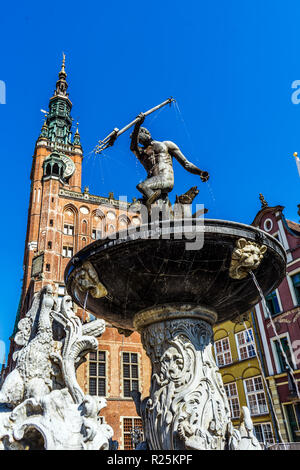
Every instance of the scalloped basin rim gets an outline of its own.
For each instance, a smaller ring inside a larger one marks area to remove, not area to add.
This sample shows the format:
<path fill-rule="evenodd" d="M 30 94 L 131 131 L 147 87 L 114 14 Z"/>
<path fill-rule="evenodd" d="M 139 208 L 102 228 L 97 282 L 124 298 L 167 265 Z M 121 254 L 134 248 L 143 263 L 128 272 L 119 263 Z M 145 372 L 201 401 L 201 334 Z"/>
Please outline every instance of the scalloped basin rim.
<path fill-rule="evenodd" d="M 218 312 L 218 322 L 234 319 L 238 316 L 252 309 L 259 300 L 259 294 L 250 276 L 242 280 L 231 279 L 228 274 L 233 250 L 239 237 L 268 246 L 267 250 L 260 265 L 255 273 L 264 295 L 274 290 L 284 278 L 286 267 L 286 254 L 282 245 L 272 236 L 255 227 L 239 223 L 212 219 L 184 219 L 186 234 L 204 234 L 204 244 L 200 250 L 186 250 L 186 239 L 175 239 L 174 234 L 180 232 L 180 221 L 168 221 L 142 226 L 126 231 L 118 232 L 115 239 L 108 238 L 96 241 L 79 251 L 69 262 L 65 271 L 65 282 L 68 292 L 76 303 L 82 307 L 87 299 L 86 308 L 96 316 L 105 319 L 116 327 L 133 330 L 133 318 L 140 311 L 156 305 L 180 302 L 209 306 Z M 88 260 L 97 272 L 100 281 L 108 291 L 107 297 L 97 299 L 76 289 L 73 281 L 75 270 Z M 151 234 L 162 232 L 166 235 L 170 234 L 170 238 L 149 238 Z M 131 238 L 133 234 L 144 235 L 135 239 Z"/>

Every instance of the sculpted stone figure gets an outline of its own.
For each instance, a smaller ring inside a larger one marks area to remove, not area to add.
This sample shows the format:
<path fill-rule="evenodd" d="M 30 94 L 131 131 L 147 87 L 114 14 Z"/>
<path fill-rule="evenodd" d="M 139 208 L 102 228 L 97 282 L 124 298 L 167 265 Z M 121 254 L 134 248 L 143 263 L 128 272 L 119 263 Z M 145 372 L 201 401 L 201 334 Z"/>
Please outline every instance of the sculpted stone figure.
<path fill-rule="evenodd" d="M 203 183 L 209 179 L 209 174 L 201 170 L 184 156 L 177 145 L 170 141 L 165 141 L 161 142 L 153 140 L 149 131 L 141 126 L 145 118 L 145 114 L 141 113 L 137 122 L 131 135 L 131 146 L 130 148 L 144 167 L 147 173 L 147 179 L 137 185 L 137 189 L 141 192 L 145 200 L 146 205 L 148 208 L 161 197 L 165 196 L 173 189 L 174 183 L 173 157 L 189 172 L 200 176 Z"/>
<path fill-rule="evenodd" d="M 249 241 L 243 238 L 242 238 L 237 241 L 236 246 L 233 252 L 232 257 L 229 273 L 230 277 L 237 279 L 243 279 L 249 274 L 250 270 L 254 270 L 257 269 L 262 260 L 267 248 L 265 245 L 260 245 L 254 242 Z"/>
<path fill-rule="evenodd" d="M 87 353 L 97 349 L 98 343 L 96 337 L 101 335 L 105 329 L 105 320 L 98 320 L 82 325 L 80 319 L 73 313 L 71 299 L 68 295 L 63 298 L 59 312 L 57 310 L 51 286 L 47 286 L 35 295 L 31 309 L 18 325 L 19 329 L 14 339 L 21 348 L 15 356 L 16 362 L 15 368 L 7 377 L 0 391 L 0 449 L 10 450 L 15 449 L 39 449 L 54 450 L 63 449 L 104 450 L 109 448 L 109 439 L 114 435 L 111 427 L 99 422 L 99 412 L 106 404 L 105 399 L 87 395 L 81 390 L 76 378 L 76 369 L 83 360 Z"/>
<path fill-rule="evenodd" d="M 90 293 L 93 298 L 99 298 L 103 297 L 107 295 L 107 291 L 103 284 L 99 281 L 97 273 L 94 268 L 90 262 L 85 262 L 79 271 L 77 271 L 74 279 L 76 284 L 76 287 L 83 292 Z"/>

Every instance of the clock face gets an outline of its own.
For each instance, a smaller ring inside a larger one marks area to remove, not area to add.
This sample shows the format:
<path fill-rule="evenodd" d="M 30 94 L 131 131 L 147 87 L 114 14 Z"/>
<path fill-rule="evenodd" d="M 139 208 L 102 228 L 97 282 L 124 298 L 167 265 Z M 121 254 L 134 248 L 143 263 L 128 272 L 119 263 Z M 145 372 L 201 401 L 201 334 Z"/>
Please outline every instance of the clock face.
<path fill-rule="evenodd" d="M 64 178 L 68 178 L 74 173 L 75 169 L 75 165 L 73 161 L 70 158 L 65 155 L 60 155 L 61 158 L 65 164 L 66 165 L 64 173 Z"/>

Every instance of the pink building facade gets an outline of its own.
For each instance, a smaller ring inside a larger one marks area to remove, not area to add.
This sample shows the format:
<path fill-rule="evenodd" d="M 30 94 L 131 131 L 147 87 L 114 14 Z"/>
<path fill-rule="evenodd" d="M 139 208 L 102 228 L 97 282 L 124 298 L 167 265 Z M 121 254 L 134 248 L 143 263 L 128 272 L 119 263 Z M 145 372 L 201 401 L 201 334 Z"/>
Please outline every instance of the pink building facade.
<path fill-rule="evenodd" d="M 284 207 L 280 206 L 269 207 L 261 194 L 262 208 L 257 214 L 252 224 L 278 239 L 285 248 L 287 255 L 287 270 L 285 278 L 277 289 L 266 297 L 266 304 L 260 303 L 255 308 L 255 319 L 259 333 L 265 375 L 267 379 L 280 434 L 284 442 L 296 442 L 300 441 L 300 318 L 300 224 L 286 219 L 283 212 Z"/>

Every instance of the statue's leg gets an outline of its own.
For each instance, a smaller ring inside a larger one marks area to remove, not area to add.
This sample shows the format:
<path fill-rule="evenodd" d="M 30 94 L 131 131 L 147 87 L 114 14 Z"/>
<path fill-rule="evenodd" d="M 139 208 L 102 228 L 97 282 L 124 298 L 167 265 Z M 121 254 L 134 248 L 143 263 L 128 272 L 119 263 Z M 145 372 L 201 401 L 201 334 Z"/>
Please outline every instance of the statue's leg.
<path fill-rule="evenodd" d="M 172 189 L 172 185 L 170 181 L 165 179 L 163 174 L 158 176 L 154 176 L 149 178 L 141 183 L 137 184 L 137 189 L 145 196 L 146 200 L 146 205 L 149 206 L 152 204 L 161 196 L 162 190 L 164 190 L 164 192 L 168 192 Z"/>

